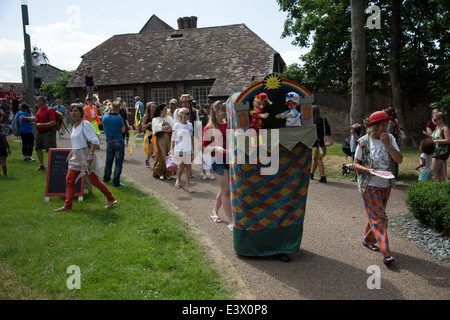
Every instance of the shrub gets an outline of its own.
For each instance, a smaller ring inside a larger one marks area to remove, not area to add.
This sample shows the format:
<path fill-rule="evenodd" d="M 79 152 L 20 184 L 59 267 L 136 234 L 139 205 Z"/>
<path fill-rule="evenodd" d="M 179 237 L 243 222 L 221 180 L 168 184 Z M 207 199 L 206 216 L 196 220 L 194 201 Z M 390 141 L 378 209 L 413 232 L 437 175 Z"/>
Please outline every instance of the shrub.
<path fill-rule="evenodd" d="M 428 224 L 441 231 L 450 232 L 450 181 L 442 182 L 423 181 L 425 182 L 418 182 L 413 184 L 408 188 L 405 201 L 409 206 L 409 211 L 419 220 L 424 223 Z"/>

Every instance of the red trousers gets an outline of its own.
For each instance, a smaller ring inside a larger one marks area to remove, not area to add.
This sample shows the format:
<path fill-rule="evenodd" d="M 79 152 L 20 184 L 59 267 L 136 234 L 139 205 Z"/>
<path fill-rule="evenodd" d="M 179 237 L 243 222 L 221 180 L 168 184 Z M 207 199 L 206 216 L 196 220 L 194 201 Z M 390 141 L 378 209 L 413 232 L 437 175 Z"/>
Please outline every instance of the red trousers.
<path fill-rule="evenodd" d="M 75 190 L 75 186 L 76 180 L 80 172 L 72 169 L 69 169 L 66 176 L 66 197 L 64 207 L 67 209 L 71 209 L 74 198 Z M 115 198 L 111 192 L 108 188 L 98 177 L 93 171 L 90 175 L 86 175 L 92 185 L 99 189 L 105 196 L 108 202 L 112 202 Z"/>

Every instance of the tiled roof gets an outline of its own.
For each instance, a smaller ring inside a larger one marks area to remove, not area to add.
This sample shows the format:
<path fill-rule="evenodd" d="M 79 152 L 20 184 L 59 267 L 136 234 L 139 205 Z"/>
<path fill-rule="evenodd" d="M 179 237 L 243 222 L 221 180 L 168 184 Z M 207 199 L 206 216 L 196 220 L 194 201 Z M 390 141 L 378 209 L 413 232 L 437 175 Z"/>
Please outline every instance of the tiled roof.
<path fill-rule="evenodd" d="M 248 86 L 253 76 L 257 79 L 273 72 L 275 51 L 244 24 L 226 26 L 149 32 L 142 33 L 118 35 L 114 36 L 84 55 L 81 63 L 68 84 L 67 88 L 81 87 L 86 66 L 91 65 L 97 86 L 155 83 L 216 79 L 210 92 L 210 96 L 228 96 L 236 92 L 241 91 Z"/>

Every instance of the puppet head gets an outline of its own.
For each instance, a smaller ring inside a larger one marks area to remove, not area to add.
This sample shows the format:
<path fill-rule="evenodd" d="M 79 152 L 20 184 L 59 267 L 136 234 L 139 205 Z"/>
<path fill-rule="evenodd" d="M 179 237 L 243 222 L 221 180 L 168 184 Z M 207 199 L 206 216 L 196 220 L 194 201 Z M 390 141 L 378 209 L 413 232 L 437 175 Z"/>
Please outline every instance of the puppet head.
<path fill-rule="evenodd" d="M 297 107 L 299 105 L 300 99 L 299 95 L 298 94 L 294 92 L 289 92 L 291 93 L 286 94 L 286 100 L 285 104 L 288 105 L 289 109 L 293 109 Z"/>
<path fill-rule="evenodd" d="M 261 93 L 257 95 L 255 95 L 253 104 L 255 109 L 259 112 L 262 112 L 267 102 L 270 104 L 272 104 L 272 103 L 268 98 L 267 94 L 265 93 Z"/>

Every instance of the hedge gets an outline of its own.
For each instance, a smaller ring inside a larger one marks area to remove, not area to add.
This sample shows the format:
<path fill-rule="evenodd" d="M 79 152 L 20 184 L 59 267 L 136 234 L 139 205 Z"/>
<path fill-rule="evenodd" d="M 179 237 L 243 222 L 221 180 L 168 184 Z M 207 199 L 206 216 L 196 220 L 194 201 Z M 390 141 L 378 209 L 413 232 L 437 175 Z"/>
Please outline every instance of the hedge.
<path fill-rule="evenodd" d="M 431 226 L 440 231 L 445 231 L 448 235 L 450 232 L 450 181 L 440 182 L 424 181 L 415 183 L 408 188 L 405 201 L 409 206 L 409 210 L 418 220 Z"/>

